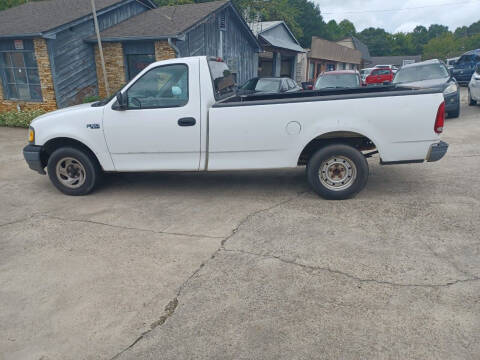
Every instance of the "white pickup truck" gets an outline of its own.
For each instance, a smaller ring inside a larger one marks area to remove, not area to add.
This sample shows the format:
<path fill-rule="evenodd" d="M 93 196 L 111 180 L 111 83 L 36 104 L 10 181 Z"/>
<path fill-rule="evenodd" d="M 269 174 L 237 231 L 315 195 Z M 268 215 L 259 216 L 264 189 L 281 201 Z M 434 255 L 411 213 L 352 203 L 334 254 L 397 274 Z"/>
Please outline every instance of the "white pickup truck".
<path fill-rule="evenodd" d="M 442 91 L 387 87 L 348 89 L 333 89 L 289 93 L 236 96 L 234 76 L 220 59 L 204 57 L 174 59 L 151 64 L 111 98 L 97 103 L 80 105 L 49 113 L 34 120 L 29 131 L 29 145 L 24 148 L 24 156 L 30 168 L 45 175 L 45 166 L 52 182 L 59 190 L 68 195 L 84 195 L 92 191 L 103 172 L 192 171 L 209 171 L 289 168 L 306 165 L 308 182 L 320 196 L 330 199 L 343 199 L 351 197 L 363 189 L 366 184 L 369 172 L 367 158 L 378 152 L 382 164 L 411 163 L 440 160 L 449 146 L 438 138 L 444 126 L 444 102 Z"/>

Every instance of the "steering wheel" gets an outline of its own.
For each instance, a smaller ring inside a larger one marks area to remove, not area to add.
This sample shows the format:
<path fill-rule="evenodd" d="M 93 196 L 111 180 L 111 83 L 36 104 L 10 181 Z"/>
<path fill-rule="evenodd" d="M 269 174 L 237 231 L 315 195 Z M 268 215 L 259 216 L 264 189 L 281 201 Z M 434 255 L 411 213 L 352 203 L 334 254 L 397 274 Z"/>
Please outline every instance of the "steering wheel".
<path fill-rule="evenodd" d="M 138 98 L 132 97 L 130 99 L 135 106 L 139 108 L 143 107 L 142 106 L 141 102 Z"/>

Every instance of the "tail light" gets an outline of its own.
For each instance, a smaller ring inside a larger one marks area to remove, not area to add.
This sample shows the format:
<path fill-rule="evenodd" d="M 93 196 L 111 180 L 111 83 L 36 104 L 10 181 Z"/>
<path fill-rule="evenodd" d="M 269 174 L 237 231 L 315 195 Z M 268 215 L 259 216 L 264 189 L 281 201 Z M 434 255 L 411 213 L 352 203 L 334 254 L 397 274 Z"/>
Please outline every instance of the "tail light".
<path fill-rule="evenodd" d="M 442 102 L 439 107 L 438 109 L 434 127 L 434 131 L 438 134 L 442 133 L 443 131 L 445 119 L 445 102 Z"/>

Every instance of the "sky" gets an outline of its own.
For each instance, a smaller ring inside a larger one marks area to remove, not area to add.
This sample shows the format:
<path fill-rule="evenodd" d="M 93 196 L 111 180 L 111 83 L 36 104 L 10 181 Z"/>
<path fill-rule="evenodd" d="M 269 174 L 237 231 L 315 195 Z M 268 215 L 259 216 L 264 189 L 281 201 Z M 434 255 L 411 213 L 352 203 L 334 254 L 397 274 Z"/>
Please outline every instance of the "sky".
<path fill-rule="evenodd" d="M 427 27 L 432 23 L 447 25 L 452 32 L 458 27 L 470 24 L 480 20 L 480 0 L 403 0 L 398 1 L 386 0 L 311 0 L 315 3 L 319 4 L 322 15 L 326 22 L 333 19 L 338 22 L 346 18 L 354 23 L 358 32 L 369 27 L 380 27 L 390 32 L 407 32 L 412 30 L 418 25 L 423 25 Z"/>

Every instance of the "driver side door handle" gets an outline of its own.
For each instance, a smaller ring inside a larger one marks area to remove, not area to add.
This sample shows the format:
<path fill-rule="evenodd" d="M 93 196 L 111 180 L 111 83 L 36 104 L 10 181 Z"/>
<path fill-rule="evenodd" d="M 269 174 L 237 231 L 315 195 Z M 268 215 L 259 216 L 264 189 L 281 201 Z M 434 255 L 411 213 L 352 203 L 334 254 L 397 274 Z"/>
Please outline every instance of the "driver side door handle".
<path fill-rule="evenodd" d="M 190 126 L 194 126 L 196 123 L 196 119 L 191 117 L 185 117 L 187 118 L 182 118 L 178 120 L 178 125 L 182 127 Z"/>

